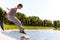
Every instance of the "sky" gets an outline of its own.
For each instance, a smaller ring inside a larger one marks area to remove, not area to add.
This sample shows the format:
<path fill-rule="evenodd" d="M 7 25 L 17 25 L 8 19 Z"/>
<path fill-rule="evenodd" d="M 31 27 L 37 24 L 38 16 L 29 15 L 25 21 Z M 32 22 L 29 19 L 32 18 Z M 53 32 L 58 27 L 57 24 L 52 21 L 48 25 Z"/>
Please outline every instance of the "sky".
<path fill-rule="evenodd" d="M 27 16 L 38 16 L 40 19 L 45 20 L 43 19 L 52 20 L 60 20 L 60 0 L 1 0 L 0 3 L 0 7 L 1 7 L 8 12 L 9 11 L 5 8 L 10 8 L 17 7 L 15 6 L 19 4 L 19 3 L 23 4 L 23 8 L 20 10 L 17 11 L 23 13 Z"/>

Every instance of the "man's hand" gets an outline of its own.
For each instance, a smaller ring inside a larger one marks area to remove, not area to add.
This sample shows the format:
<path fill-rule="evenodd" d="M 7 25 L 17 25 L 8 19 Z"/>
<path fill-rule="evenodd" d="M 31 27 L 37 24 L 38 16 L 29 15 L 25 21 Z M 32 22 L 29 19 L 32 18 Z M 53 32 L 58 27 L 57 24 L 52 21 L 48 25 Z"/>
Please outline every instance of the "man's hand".
<path fill-rule="evenodd" d="M 11 10 L 9 8 L 6 9 Z"/>

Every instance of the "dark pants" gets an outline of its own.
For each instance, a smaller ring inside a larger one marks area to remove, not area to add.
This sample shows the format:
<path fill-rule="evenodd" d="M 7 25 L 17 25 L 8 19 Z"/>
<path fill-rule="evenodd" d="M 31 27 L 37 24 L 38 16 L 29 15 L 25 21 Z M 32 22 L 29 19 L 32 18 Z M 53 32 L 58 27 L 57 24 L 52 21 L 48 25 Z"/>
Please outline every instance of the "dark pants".
<path fill-rule="evenodd" d="M 3 30 L 4 30 L 3 23 L 2 19 L 1 21 L 0 19 L 0 26 L 2 29 Z"/>

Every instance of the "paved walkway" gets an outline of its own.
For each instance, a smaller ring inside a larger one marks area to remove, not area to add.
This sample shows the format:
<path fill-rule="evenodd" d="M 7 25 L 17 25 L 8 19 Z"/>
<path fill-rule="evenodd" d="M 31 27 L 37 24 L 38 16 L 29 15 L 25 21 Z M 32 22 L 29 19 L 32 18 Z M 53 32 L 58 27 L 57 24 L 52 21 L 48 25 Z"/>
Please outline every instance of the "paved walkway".
<path fill-rule="evenodd" d="M 0 32 L 0 40 L 15 40 L 15 39 L 5 35 Z"/>
<path fill-rule="evenodd" d="M 3 33 L 2 29 L 0 27 L 0 40 L 15 40 L 15 39 L 4 34 Z"/>

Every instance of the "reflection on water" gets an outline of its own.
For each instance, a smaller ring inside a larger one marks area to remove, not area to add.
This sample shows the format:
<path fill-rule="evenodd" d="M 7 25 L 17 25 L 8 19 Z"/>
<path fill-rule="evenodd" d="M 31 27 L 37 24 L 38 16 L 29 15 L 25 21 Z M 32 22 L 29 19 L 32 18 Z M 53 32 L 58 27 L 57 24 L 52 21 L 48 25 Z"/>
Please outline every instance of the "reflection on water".
<path fill-rule="evenodd" d="M 30 40 L 60 40 L 60 31 L 48 30 L 31 30 L 33 31 L 29 30 L 25 32 L 27 33 L 26 36 L 27 34 L 30 38 Z M 3 34 L 16 39 L 16 40 L 20 40 L 20 37 L 23 35 L 21 34 L 17 31 L 5 31 L 1 33 L 3 33 Z"/>

